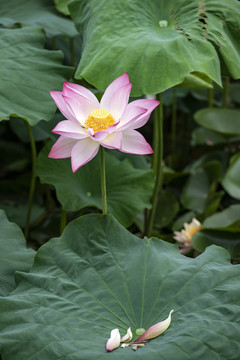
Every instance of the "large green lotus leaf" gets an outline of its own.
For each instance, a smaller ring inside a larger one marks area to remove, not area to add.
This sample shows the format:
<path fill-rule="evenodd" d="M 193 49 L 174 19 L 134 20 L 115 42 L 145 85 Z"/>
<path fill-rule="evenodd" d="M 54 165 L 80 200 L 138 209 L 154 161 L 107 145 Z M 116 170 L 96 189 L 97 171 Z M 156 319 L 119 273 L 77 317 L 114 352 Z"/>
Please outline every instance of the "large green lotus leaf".
<path fill-rule="evenodd" d="M 180 254 L 176 246 L 157 239 L 141 239 L 128 232 L 110 215 L 105 216 L 92 214 L 80 218 L 69 224 L 60 238 L 51 240 L 38 251 L 31 271 L 27 274 L 19 272 L 17 276 L 18 287 L 7 297 L 1 299 L 0 314 L 0 339 L 3 360 L 19 360 L 20 355 L 22 359 L 33 360 L 50 360 L 61 359 L 70 360 L 115 359 L 184 360 L 188 359 L 201 360 L 235 360 L 239 359 L 240 309 L 239 265 L 230 265 L 228 253 L 220 247 L 212 246 L 202 255 L 195 259 L 186 257 Z M 171 309 L 174 309 L 171 325 L 166 332 L 135 352 L 128 348 L 115 350 L 110 354 L 105 351 L 105 344 L 112 329 L 118 328 L 123 336 L 130 325 L 136 339 L 136 329 L 148 327 L 166 318 Z"/>
<path fill-rule="evenodd" d="M 4 0 L 0 0 L 0 5 L 1 11 L 0 18 L 0 22 L 3 26 L 7 27 L 11 27 L 15 24 L 20 24 L 24 26 L 29 25 L 37 26 L 43 28 L 48 36 L 55 36 L 61 34 L 65 35 L 74 36 L 78 34 L 73 23 L 69 18 L 63 16 L 57 12 L 54 5 L 52 1 L 46 0 L 10 0 L 6 1 Z M 31 32 L 31 29 L 28 30 Z"/>
<path fill-rule="evenodd" d="M 28 271 L 32 265 L 35 252 L 34 250 L 26 248 L 26 242 L 22 232 L 20 228 L 16 224 L 9 222 L 3 210 L 0 209 L 0 222 L 1 226 L 0 237 L 0 295 L 5 296 L 16 287 L 15 286 L 14 272 L 17 270 L 24 271 Z"/>
<path fill-rule="evenodd" d="M 235 259 L 239 260 L 240 258 L 240 231 L 236 232 L 215 230 L 203 230 L 198 232 L 192 237 L 191 241 L 193 246 L 197 251 L 202 252 L 206 249 L 206 247 L 213 244 L 224 247 L 224 248 L 228 250 L 231 255 L 232 258 Z"/>
<path fill-rule="evenodd" d="M 45 38 L 41 29 L 26 27 L 21 29 L 0 29 L 0 76 L 1 80 L 0 87 L 0 120 L 7 119 L 11 116 L 16 117 L 20 117 L 28 121 L 30 125 L 36 125 L 41 119 L 50 120 L 54 114 L 56 107 L 49 94 L 49 90 L 56 90 L 62 88 L 62 83 L 71 76 L 72 68 L 61 65 L 62 59 L 62 53 L 58 51 L 49 51 L 44 49 L 44 44 Z"/>
<path fill-rule="evenodd" d="M 222 180 L 222 184 L 224 188 L 231 196 L 235 198 L 240 199 L 240 180 L 239 182 L 240 176 L 240 152 L 231 157 L 230 164 Z"/>
<path fill-rule="evenodd" d="M 239 15 L 240 11 L 240 5 L 239 1 L 233 0 L 228 1 L 226 5 L 226 0 L 207 0 L 203 2 L 198 0 L 200 10 L 204 8 L 206 17 L 204 17 L 205 22 L 202 23 L 202 28 L 206 38 L 212 43 L 213 43 L 217 50 L 223 64 L 223 73 L 229 75 L 233 78 L 236 79 L 240 77 L 240 50 L 239 33 L 240 19 Z M 237 67 L 235 63 L 235 62 L 237 62 Z"/>
<path fill-rule="evenodd" d="M 234 78 L 240 77 L 240 69 L 239 18 L 240 4 L 234 0 L 229 0 L 227 8 L 225 0 L 209 0 L 202 2 L 195 0 L 171 0 L 133 0 L 129 1 L 121 0 L 117 1 L 113 0 L 77 0 L 70 3 L 69 7 L 71 15 L 84 39 L 82 56 L 76 74 L 77 79 L 82 77 L 99 89 L 104 90 L 106 86 L 118 76 L 127 71 L 133 84 L 132 95 L 158 93 L 183 82 L 186 76 L 193 72 L 202 73 L 221 85 L 219 54 L 222 61 Z"/>
<path fill-rule="evenodd" d="M 240 206 L 239 204 L 235 204 L 230 206 L 222 211 L 211 216 L 205 219 L 203 223 L 204 228 L 211 229 L 216 229 L 227 228 L 232 231 L 234 231 L 238 229 L 239 232 L 240 230 Z"/>
<path fill-rule="evenodd" d="M 194 118 L 197 123 L 210 130 L 227 135 L 240 135 L 240 111 L 238 110 L 224 108 L 218 109 L 220 108 L 206 108 L 198 111 L 194 114 Z"/>
<path fill-rule="evenodd" d="M 72 172 L 70 159 L 65 159 L 57 160 L 48 158 L 48 154 L 50 150 L 50 146 L 46 146 L 40 154 L 37 163 L 36 171 L 42 181 L 54 185 L 58 199 L 66 211 L 77 211 L 85 207 L 92 206 L 102 209 L 100 170 L 100 159 L 99 155 L 81 168 L 75 173 Z M 154 179 L 152 170 L 137 169 L 127 160 L 121 161 L 110 154 L 106 152 L 106 176 L 107 194 L 108 212 L 112 214 L 125 226 L 131 225 L 135 216 L 143 210 L 151 207 L 151 199 L 154 183 Z"/>

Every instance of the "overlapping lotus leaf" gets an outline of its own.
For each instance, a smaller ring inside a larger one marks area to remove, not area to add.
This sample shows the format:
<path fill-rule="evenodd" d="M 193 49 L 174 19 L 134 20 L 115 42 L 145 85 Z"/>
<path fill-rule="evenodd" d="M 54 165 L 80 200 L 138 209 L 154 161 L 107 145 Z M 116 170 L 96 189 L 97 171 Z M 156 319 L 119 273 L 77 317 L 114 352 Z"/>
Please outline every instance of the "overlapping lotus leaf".
<path fill-rule="evenodd" d="M 64 35 L 73 36 L 78 35 L 75 27 L 71 20 L 71 19 L 61 15 L 54 7 L 53 1 L 45 0 L 16 0 L 10 0 L 6 1 L 4 0 L 0 0 L 0 6 L 1 10 L 0 17 L 0 22 L 3 26 L 10 27 L 16 24 L 20 24 L 23 26 L 38 26 L 44 29 L 47 35 L 50 37 L 62 34 Z"/>
<path fill-rule="evenodd" d="M 5 296 L 6 295 L 15 288 L 14 274 L 16 270 L 25 271 L 29 270 L 33 262 L 33 258 L 35 254 L 34 250 L 26 248 L 26 242 L 22 232 L 20 228 L 16 224 L 9 222 L 3 210 L 0 210 L 0 221 L 1 225 L 0 240 L 0 296 Z"/>
<path fill-rule="evenodd" d="M 220 108 L 205 108 L 200 110 L 199 110 L 194 114 L 194 118 L 196 122 L 205 128 L 224 135 L 229 136 L 240 136 L 240 111 L 236 109 Z"/>
<path fill-rule="evenodd" d="M 54 114 L 56 107 L 49 94 L 49 90 L 55 89 L 59 89 L 64 81 L 70 77 L 72 73 L 72 68 L 62 65 L 63 54 L 59 51 L 49 51 L 44 49 L 45 37 L 42 30 L 38 28 L 33 28 L 25 27 L 21 29 L 0 29 L 0 76 L 1 80 L 0 87 L 0 120 L 5 119 L 9 119 L 10 116 L 23 118 L 28 121 L 31 126 L 36 125 L 41 119 L 50 120 Z"/>
<path fill-rule="evenodd" d="M 228 253 L 220 247 L 212 246 L 196 259 L 188 258 L 180 254 L 176 246 L 157 239 L 141 239 L 128 232 L 111 215 L 87 215 L 76 220 L 67 226 L 61 238 L 51 240 L 38 251 L 30 273 L 17 273 L 18 286 L 9 296 L 0 299 L 0 341 L 3 360 L 19 360 L 19 357 L 30 360 L 48 360 L 63 359 L 67 360 L 118 359 L 182 360 L 191 359 L 197 360 L 238 359 L 240 348 L 239 340 L 240 332 L 240 307 L 239 266 L 230 265 Z M 115 350 L 110 354 L 106 352 L 105 345 L 112 329 L 118 328 L 123 336 L 130 325 L 135 339 L 137 328 L 146 328 L 166 318 L 171 309 L 174 309 L 171 325 L 166 332 L 135 352 L 128 348 Z"/>
<path fill-rule="evenodd" d="M 229 73 L 234 78 L 240 78 L 240 55 L 239 30 L 240 22 L 239 15 L 240 3 L 234 0 L 229 0 L 227 6 L 225 0 L 207 0 L 203 2 L 198 0 L 171 0 L 133 0 L 129 1 L 121 0 L 117 1 L 113 0 L 75 0 L 69 6 L 72 17 L 79 31 L 83 36 L 83 53 L 76 74 L 76 78 L 82 77 L 99 89 L 104 90 L 109 83 L 118 76 L 127 71 L 133 84 L 132 95 L 158 93 L 183 82 L 185 77 L 192 72 L 201 73 L 214 80 L 217 84 L 221 84 L 221 75 L 220 62 L 222 65 L 222 71 Z"/>

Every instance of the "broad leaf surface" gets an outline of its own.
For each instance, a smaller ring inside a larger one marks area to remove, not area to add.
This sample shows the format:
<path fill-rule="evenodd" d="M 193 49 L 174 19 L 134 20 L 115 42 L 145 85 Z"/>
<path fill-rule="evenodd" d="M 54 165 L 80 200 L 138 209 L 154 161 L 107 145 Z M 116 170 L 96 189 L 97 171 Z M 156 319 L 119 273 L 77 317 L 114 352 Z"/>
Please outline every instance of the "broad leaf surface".
<path fill-rule="evenodd" d="M 231 157 L 230 164 L 224 177 L 222 181 L 222 184 L 225 190 L 233 197 L 237 199 L 240 199 L 240 181 L 239 183 L 240 175 L 240 152 Z"/>
<path fill-rule="evenodd" d="M 7 119 L 11 116 L 20 117 L 28 121 L 30 125 L 36 125 L 41 119 L 50 120 L 54 114 L 56 107 L 49 93 L 50 90 L 60 90 L 63 82 L 71 76 L 72 70 L 71 68 L 61 65 L 62 59 L 62 54 L 58 51 L 49 51 L 44 49 L 44 42 L 45 38 L 43 32 L 39 29 L 26 27 L 21 29 L 0 29 L 0 76 L 1 80 L 0 87 L 0 120 Z"/>
<path fill-rule="evenodd" d="M 73 23 L 69 18 L 63 16 L 56 10 L 54 6 L 53 1 L 47 0 L 10 0 L 6 1 L 4 0 L 0 0 L 0 5 L 1 11 L 0 18 L 0 22 L 3 26 L 7 27 L 11 27 L 15 24 L 20 24 L 24 26 L 28 25 L 37 26 L 43 28 L 48 36 L 52 37 L 61 34 L 65 35 L 74 36 L 78 34 Z M 30 28 L 28 31 L 31 32 Z"/>
<path fill-rule="evenodd" d="M 26 248 L 26 242 L 22 232 L 20 228 L 16 224 L 9 222 L 3 210 L 0 210 L 0 221 L 1 225 L 0 240 L 0 295 L 5 296 L 16 287 L 15 283 L 14 274 L 15 270 L 24 271 L 28 271 L 32 265 L 35 252 L 34 250 Z"/>
<path fill-rule="evenodd" d="M 184 0 L 144 0 L 120 1 L 110 0 L 76 0 L 69 5 L 69 9 L 79 31 L 84 36 L 83 53 L 76 74 L 77 79 L 82 77 L 99 89 L 103 90 L 116 78 L 127 71 L 133 84 L 132 95 L 159 93 L 178 84 L 182 83 L 187 75 L 193 72 L 202 73 L 221 85 L 219 57 L 232 76 L 236 78 L 240 77 L 240 67 L 239 18 L 240 4 L 234 0 L 229 0 L 227 10 L 225 0 L 209 0 L 204 2 Z"/>
<path fill-rule="evenodd" d="M 51 184 L 55 186 L 58 199 L 66 211 L 76 211 L 89 206 L 93 206 L 102 209 L 102 205 L 100 177 L 100 159 L 99 155 L 81 168 L 75 173 L 72 172 L 70 159 L 64 159 L 58 160 L 47 158 L 51 147 L 47 146 L 39 155 L 37 166 L 37 173 L 40 177 L 41 181 Z M 125 226 L 131 225 L 135 216 L 147 207 L 150 208 L 151 204 L 150 202 L 154 184 L 153 172 L 151 170 L 135 169 L 128 160 L 120 161 L 109 153 L 106 153 L 106 178 L 107 194 L 108 212 L 113 215 Z"/>
<path fill-rule="evenodd" d="M 216 108 L 205 108 L 207 109 L 202 109 L 198 111 L 194 114 L 194 118 L 197 123 L 210 130 L 215 131 L 222 134 L 229 135 L 236 135 L 234 136 L 240 135 L 240 111 L 231 109 L 221 108 L 222 109 Z"/>
<path fill-rule="evenodd" d="M 188 359 L 201 360 L 238 360 L 240 348 L 239 340 L 240 332 L 240 309 L 239 266 L 234 266 L 229 263 L 229 256 L 225 250 L 215 246 L 208 248 L 204 254 L 195 259 L 185 257 L 179 253 L 177 247 L 157 239 L 145 240 L 138 238 L 119 225 L 112 216 L 90 215 L 80 218 L 68 225 L 60 239 L 51 240 L 39 250 L 30 273 L 26 274 L 19 272 L 17 276 L 18 287 L 10 296 L 1 299 L 0 320 L 2 355 L 4 360 L 19 360 L 19 353 L 23 359 L 40 360 L 48 360 L 63 359 L 68 360 L 117 359 L 184 360 Z M 110 354 L 106 352 L 105 345 L 111 330 L 118 327 L 122 335 L 130 327 L 136 339 L 136 328 L 146 328 L 161 320 L 165 319 L 171 309 L 174 309 L 171 325 L 165 333 L 135 352 L 130 349 L 117 349 Z"/>

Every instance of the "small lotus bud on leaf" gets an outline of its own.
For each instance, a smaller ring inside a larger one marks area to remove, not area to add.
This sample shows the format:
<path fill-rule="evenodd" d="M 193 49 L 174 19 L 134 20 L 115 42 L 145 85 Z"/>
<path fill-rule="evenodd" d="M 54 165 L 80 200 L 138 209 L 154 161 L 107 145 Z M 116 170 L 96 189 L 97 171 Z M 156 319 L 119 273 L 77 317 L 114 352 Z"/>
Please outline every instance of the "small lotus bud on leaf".
<path fill-rule="evenodd" d="M 119 329 L 115 329 L 111 331 L 110 337 L 107 342 L 106 345 L 106 350 L 109 352 L 119 347 L 120 343 L 120 334 Z"/>

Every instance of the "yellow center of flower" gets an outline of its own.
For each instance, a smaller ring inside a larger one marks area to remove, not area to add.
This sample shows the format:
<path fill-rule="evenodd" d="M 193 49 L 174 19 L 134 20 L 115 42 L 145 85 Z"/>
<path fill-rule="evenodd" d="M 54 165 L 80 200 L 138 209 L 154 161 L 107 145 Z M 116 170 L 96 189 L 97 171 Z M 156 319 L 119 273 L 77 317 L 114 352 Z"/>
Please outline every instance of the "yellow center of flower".
<path fill-rule="evenodd" d="M 89 128 L 93 129 L 94 133 L 95 133 L 102 130 L 106 130 L 107 128 L 115 123 L 115 121 L 111 114 L 105 109 L 98 108 L 100 109 L 94 109 L 88 117 L 84 124 L 87 129 Z"/>

